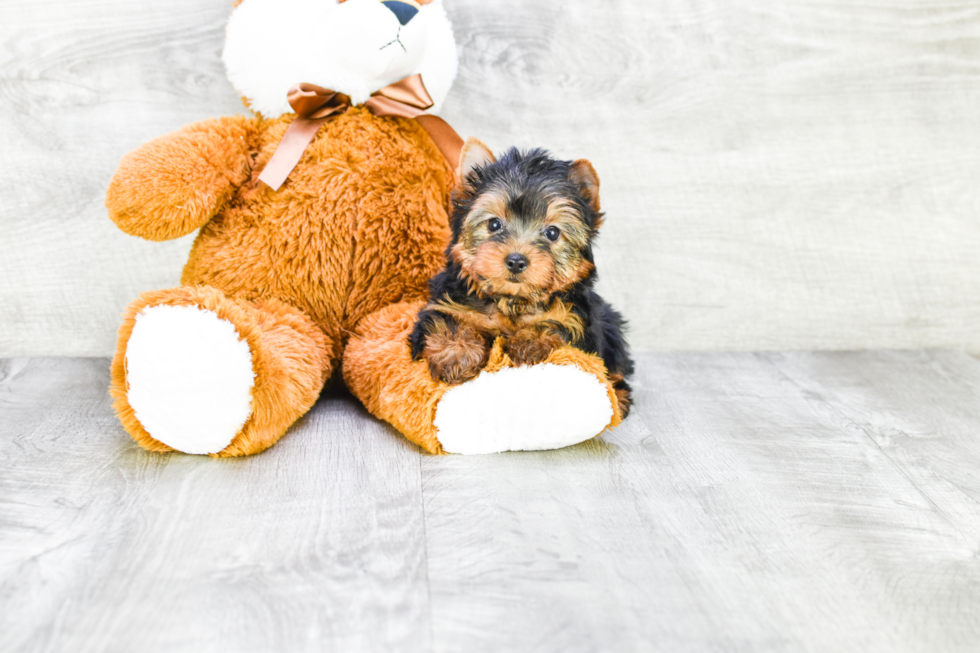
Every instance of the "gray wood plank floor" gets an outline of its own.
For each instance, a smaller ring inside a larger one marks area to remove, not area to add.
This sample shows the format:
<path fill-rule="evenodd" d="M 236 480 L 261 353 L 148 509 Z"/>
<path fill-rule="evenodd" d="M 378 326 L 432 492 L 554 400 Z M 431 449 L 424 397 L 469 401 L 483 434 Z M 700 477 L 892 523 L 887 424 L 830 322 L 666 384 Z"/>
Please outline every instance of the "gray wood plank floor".
<path fill-rule="evenodd" d="M 137 448 L 117 425 L 106 395 L 106 359 L 11 359 L 0 362 L 0 651 L 645 651 L 978 651 L 980 633 L 980 362 L 958 351 L 753 354 L 649 354 L 640 356 L 636 411 L 622 427 L 601 439 L 556 452 L 469 457 L 423 455 L 345 396 L 325 397 L 288 437 L 264 454 L 239 461 L 151 454 Z"/>

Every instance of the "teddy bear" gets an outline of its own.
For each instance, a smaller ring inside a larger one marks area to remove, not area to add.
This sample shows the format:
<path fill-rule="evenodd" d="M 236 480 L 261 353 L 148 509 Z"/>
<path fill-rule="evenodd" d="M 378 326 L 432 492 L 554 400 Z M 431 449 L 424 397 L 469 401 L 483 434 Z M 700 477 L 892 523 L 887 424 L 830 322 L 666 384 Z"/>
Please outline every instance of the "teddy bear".
<path fill-rule="evenodd" d="M 144 144 L 122 159 L 105 195 L 109 216 L 123 232 L 156 242 L 198 232 L 178 287 L 144 293 L 125 310 L 111 369 L 111 392 L 122 426 L 144 449 L 223 457 L 255 454 L 274 444 L 313 406 L 330 377 L 339 377 L 370 411 L 430 453 L 472 453 L 561 447 L 593 437 L 622 418 L 601 360 L 585 352 L 562 347 L 539 365 L 516 367 L 497 345 L 480 377 L 456 387 L 432 380 L 424 363 L 412 359 L 407 335 L 427 295 L 427 281 L 441 269 L 450 235 L 447 210 L 465 148 L 452 129 L 435 117 L 457 74 L 456 44 L 442 0 L 239 0 L 230 16 L 222 58 L 230 81 L 254 115 L 206 119 Z"/>

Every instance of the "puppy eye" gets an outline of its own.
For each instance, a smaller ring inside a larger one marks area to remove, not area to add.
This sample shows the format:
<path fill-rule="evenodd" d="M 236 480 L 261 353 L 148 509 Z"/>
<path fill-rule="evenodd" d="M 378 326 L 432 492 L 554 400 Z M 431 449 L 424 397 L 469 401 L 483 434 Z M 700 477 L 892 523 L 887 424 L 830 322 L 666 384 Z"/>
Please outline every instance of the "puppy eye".
<path fill-rule="evenodd" d="M 559 238 L 562 232 L 558 228 L 554 226 L 550 226 L 545 230 L 544 234 L 547 239 L 555 243 Z"/>
<path fill-rule="evenodd" d="M 492 233 L 499 231 L 503 226 L 501 221 L 497 218 L 493 218 L 487 222 L 487 227 L 489 232 Z"/>

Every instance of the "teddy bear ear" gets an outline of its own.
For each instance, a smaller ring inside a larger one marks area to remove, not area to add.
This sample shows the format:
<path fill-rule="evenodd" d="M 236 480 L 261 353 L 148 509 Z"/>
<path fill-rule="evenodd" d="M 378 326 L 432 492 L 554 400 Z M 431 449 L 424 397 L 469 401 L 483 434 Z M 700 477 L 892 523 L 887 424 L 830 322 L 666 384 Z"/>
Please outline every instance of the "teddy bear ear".
<path fill-rule="evenodd" d="M 600 184 L 598 175 L 590 162 L 584 158 L 573 162 L 569 171 L 569 178 L 578 188 L 582 196 L 596 212 L 601 212 L 599 193 Z"/>
<path fill-rule="evenodd" d="M 459 177 L 463 187 L 469 190 L 473 190 L 473 186 L 468 178 L 470 174 L 479 168 L 485 167 L 496 162 L 495 157 L 490 148 L 477 139 L 471 137 L 465 142 L 460 156 Z"/>

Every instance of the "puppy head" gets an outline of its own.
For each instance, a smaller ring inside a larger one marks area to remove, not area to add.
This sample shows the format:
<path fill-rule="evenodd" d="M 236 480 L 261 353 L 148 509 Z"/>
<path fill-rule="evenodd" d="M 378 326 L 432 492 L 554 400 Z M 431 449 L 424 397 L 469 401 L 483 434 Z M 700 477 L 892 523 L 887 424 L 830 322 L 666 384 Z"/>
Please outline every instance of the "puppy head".
<path fill-rule="evenodd" d="M 507 296 L 539 301 L 593 276 L 594 266 L 591 246 L 601 223 L 598 176 L 588 161 L 558 161 L 541 149 L 524 152 L 512 148 L 498 161 L 487 146 L 471 138 L 464 147 L 460 167 L 460 185 L 454 197 L 453 238 L 448 254 L 476 293 L 482 296 Z"/>

